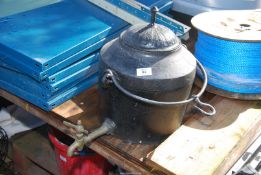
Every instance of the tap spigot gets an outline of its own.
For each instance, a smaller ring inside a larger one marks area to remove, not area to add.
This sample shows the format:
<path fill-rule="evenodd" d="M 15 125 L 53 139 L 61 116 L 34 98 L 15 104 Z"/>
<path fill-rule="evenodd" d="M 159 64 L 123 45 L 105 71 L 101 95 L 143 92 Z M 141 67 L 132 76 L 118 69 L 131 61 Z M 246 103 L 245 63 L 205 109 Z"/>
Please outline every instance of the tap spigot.
<path fill-rule="evenodd" d="M 77 151 L 82 151 L 85 144 L 84 141 L 84 137 L 86 134 L 87 136 L 89 132 L 86 130 L 84 128 L 82 124 L 81 120 L 78 120 L 76 125 L 66 121 L 63 122 L 64 125 L 70 128 L 73 128 L 75 131 L 75 136 L 74 138 L 75 140 L 71 146 L 69 146 L 67 153 L 68 156 L 73 156 L 75 152 L 75 149 L 79 150 Z"/>
<path fill-rule="evenodd" d="M 105 120 L 101 126 L 89 134 L 90 133 L 86 130 L 84 128 L 82 124 L 81 120 L 78 120 L 76 125 L 66 121 L 63 122 L 66 127 L 72 128 L 75 130 L 75 134 L 74 138 L 75 140 L 72 145 L 70 145 L 67 151 L 67 155 L 70 156 L 76 155 L 75 154 L 75 150 L 82 151 L 85 144 L 89 143 L 98 137 L 111 132 L 115 127 L 116 126 L 114 122 L 113 121 L 109 119 L 105 119 Z"/>

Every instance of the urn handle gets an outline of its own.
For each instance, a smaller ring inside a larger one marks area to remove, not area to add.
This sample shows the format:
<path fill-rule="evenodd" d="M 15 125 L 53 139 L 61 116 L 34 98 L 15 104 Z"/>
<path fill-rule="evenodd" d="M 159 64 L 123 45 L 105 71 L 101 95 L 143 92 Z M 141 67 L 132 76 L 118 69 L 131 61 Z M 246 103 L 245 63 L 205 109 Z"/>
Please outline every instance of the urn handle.
<path fill-rule="evenodd" d="M 201 90 L 197 93 L 199 94 L 192 95 L 191 98 L 185 100 L 172 102 L 165 102 L 149 99 L 136 95 L 122 87 L 115 76 L 112 70 L 108 69 L 104 72 L 104 75 L 102 79 L 104 85 L 107 85 L 104 87 L 109 87 L 110 84 L 114 84 L 117 89 L 127 96 L 132 98 L 140 102 L 149 104 L 151 105 L 166 106 L 181 105 L 190 103 L 194 103 L 193 106 L 202 113 L 206 115 L 211 116 L 215 115 L 216 111 L 214 107 L 211 105 L 207 103 L 201 102 L 200 98 L 204 92 L 207 86 L 207 74 L 202 64 L 197 60 L 197 64 L 201 71 L 204 77 L 204 81 Z"/>

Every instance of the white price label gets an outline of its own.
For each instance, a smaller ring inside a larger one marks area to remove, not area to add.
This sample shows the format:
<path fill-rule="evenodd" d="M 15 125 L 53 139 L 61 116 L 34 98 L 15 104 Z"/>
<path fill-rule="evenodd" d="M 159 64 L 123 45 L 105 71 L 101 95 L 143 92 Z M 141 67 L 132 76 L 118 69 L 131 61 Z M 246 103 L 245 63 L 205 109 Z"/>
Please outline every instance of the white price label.
<path fill-rule="evenodd" d="M 148 76 L 152 75 L 152 68 L 137 68 L 136 70 L 137 76 Z"/>

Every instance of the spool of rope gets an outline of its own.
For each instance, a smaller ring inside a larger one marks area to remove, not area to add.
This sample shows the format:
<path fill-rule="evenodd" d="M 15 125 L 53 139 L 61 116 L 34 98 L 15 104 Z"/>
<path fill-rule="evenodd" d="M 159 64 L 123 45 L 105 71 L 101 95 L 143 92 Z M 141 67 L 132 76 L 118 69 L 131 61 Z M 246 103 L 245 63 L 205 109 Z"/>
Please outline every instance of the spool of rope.
<path fill-rule="evenodd" d="M 203 65 L 207 72 L 209 80 L 209 91 L 221 95 L 234 98 L 247 99 L 261 99 L 261 11 L 244 11 L 216 11 L 203 13 L 193 17 L 192 22 L 193 26 L 199 30 L 198 35 L 198 39 L 195 46 L 195 56 Z"/>

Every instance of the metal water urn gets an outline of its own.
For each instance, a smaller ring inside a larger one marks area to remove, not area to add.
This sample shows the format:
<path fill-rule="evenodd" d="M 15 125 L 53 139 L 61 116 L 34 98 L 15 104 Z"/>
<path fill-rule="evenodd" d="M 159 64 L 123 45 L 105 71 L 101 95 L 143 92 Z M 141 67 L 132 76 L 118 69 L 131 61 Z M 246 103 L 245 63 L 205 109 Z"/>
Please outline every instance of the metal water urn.
<path fill-rule="evenodd" d="M 206 86 L 207 78 L 204 70 L 202 66 L 195 58 L 181 43 L 180 39 L 168 28 L 162 25 L 155 23 L 157 8 L 152 8 L 152 19 L 150 24 L 140 24 L 132 26 L 115 39 L 106 44 L 101 50 L 100 55 L 100 69 L 99 90 L 101 94 L 103 117 L 112 119 L 115 123 L 116 127 L 112 133 L 127 141 L 137 143 L 154 143 L 162 141 L 165 137 L 173 132 L 180 126 L 188 103 L 193 102 L 195 107 L 205 114 L 210 115 L 214 114 L 215 110 L 211 105 L 203 103 L 199 100 Z M 197 62 L 205 77 L 204 86 L 198 94 L 189 98 L 196 72 Z M 203 111 L 200 106 L 209 107 L 211 111 L 207 112 Z"/>

